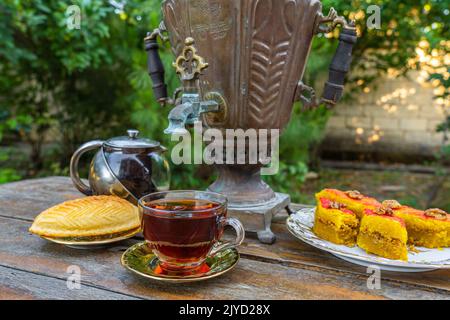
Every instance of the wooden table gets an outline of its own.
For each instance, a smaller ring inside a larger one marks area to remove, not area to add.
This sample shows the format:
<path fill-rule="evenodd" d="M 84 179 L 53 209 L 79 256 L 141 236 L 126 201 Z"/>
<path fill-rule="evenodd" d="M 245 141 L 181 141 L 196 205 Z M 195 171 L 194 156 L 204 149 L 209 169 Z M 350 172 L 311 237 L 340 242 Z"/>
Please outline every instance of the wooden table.
<path fill-rule="evenodd" d="M 273 229 L 278 239 L 276 244 L 271 246 L 261 244 L 250 234 L 240 249 L 242 259 L 233 271 L 219 278 L 200 283 L 178 285 L 162 284 L 139 278 L 122 267 L 120 263 L 120 257 L 124 250 L 142 239 L 132 239 L 107 249 L 87 251 L 73 249 L 47 242 L 29 233 L 28 229 L 35 216 L 43 210 L 60 202 L 81 197 L 73 187 L 68 177 L 53 177 L 44 179 L 29 180 L 0 186 L 0 299 L 208 299 L 394 299 L 450 299 L 450 270 L 443 270 L 419 274 L 406 274 L 382 272 L 381 290 L 369 290 L 367 286 L 368 275 L 365 268 L 352 265 L 297 240 L 288 233 L 284 223 L 286 216 L 281 215 L 274 223 Z M 69 266 L 78 266 L 81 270 L 81 290 L 67 290 L 67 270 Z"/>

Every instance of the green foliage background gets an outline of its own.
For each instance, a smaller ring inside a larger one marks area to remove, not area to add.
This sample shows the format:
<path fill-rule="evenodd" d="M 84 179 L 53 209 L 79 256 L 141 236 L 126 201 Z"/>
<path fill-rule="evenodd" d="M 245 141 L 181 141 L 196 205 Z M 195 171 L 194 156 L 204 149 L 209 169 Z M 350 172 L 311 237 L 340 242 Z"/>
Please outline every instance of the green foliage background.
<path fill-rule="evenodd" d="M 3 146 L 19 146 L 19 148 L 2 147 L 0 157 L 0 183 L 31 177 L 61 174 L 66 174 L 70 156 L 81 143 L 94 139 L 103 139 L 122 134 L 128 128 L 134 127 L 140 129 L 143 135 L 161 141 L 170 147 L 169 138 L 162 133 L 167 124 L 168 109 L 162 109 L 153 99 L 150 80 L 146 72 L 146 55 L 143 49 L 143 39 L 147 31 L 157 26 L 161 18 L 159 0 L 132 0 L 122 1 L 84 0 L 65 1 L 59 0 L 3 0 L 0 5 L 0 138 Z M 439 46 L 440 39 L 448 39 L 448 0 L 407 0 L 403 1 L 377 0 L 322 0 L 325 13 L 333 6 L 344 16 L 366 11 L 367 7 L 374 4 L 381 6 L 382 24 L 381 30 L 367 30 L 364 15 L 359 22 L 361 37 L 354 53 L 353 73 L 349 80 L 348 92 L 356 94 L 361 88 L 357 83 L 368 84 L 391 68 L 407 73 L 407 60 L 415 55 L 415 48 L 420 39 L 428 39 L 432 46 Z M 330 112 L 322 108 L 302 113 L 300 106 L 296 106 L 290 126 L 281 141 L 282 173 L 268 179 L 277 190 L 291 192 L 303 182 L 309 167 L 318 167 L 317 152 Z M 335 33 L 331 39 L 321 36 L 315 40 L 304 83 L 317 86 L 319 76 L 326 72 L 337 44 Z M 204 167 L 185 166 L 173 168 L 173 188 L 205 188 L 212 179 L 212 171 Z M 74 3 L 82 9 L 81 30 L 69 30 L 66 26 L 66 8 Z M 167 72 L 167 81 L 172 91 L 179 85 L 170 65 L 173 58 L 167 46 L 161 51 Z"/>

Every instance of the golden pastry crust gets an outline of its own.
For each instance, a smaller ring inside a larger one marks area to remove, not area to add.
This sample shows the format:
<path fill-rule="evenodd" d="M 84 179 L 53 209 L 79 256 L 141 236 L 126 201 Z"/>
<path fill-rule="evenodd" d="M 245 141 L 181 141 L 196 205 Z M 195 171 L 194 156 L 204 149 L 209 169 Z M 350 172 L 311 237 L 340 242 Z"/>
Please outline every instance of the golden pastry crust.
<path fill-rule="evenodd" d="M 125 232 L 131 230 L 136 230 L 141 224 L 137 207 L 125 200 L 114 196 L 94 196 L 65 202 L 48 209 L 43 212 L 36 217 L 29 231 L 37 235 L 53 238 L 63 238 L 72 237 L 76 238 L 97 237 Z"/>

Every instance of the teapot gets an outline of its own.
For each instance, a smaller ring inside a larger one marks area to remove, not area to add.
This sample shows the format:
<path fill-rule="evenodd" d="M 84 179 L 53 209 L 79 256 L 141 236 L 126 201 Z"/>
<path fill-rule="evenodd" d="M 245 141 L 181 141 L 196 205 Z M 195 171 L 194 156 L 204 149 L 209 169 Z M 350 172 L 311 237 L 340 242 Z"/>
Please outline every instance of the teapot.
<path fill-rule="evenodd" d="M 118 137 L 105 141 L 92 141 L 83 145 L 76 151 L 72 157 L 70 165 L 70 176 L 75 186 L 79 191 L 88 196 L 95 195 L 115 195 L 125 199 L 137 205 L 139 199 L 144 196 L 159 191 L 168 191 L 170 187 L 170 170 L 168 162 L 163 155 L 168 150 L 158 142 L 149 139 L 139 138 L 139 131 L 135 130 L 127 130 L 128 136 L 122 137 Z M 91 163 L 89 173 L 89 185 L 86 185 L 80 178 L 78 167 L 81 156 L 90 151 L 99 149 Z"/>

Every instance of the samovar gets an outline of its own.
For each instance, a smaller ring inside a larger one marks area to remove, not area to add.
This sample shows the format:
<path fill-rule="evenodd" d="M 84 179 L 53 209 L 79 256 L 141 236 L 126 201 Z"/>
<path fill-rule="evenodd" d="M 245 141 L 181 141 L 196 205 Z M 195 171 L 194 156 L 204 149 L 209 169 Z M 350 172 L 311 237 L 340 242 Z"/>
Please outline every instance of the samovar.
<path fill-rule="evenodd" d="M 154 95 L 161 104 L 175 106 L 169 114 L 170 125 L 165 133 L 172 134 L 201 120 L 204 128 L 229 129 L 285 129 L 290 119 L 294 103 L 300 100 L 306 110 L 322 104 L 333 107 L 342 96 L 345 76 L 350 67 L 352 50 L 357 38 L 354 22 L 349 23 L 332 8 L 327 16 L 322 14 L 322 3 L 318 0 L 167 0 L 162 2 L 163 20 L 157 29 L 147 35 L 145 42 L 148 54 L 149 72 L 153 82 Z M 242 221 L 247 231 L 256 232 L 261 242 L 272 244 L 276 239 L 270 228 L 274 215 L 285 208 L 289 211 L 290 199 L 289 195 L 274 192 L 261 178 L 262 163 L 253 164 L 249 163 L 217 165 L 219 177 L 209 190 L 227 195 L 229 202 L 229 213 Z M 329 75 L 321 98 L 316 98 L 315 90 L 302 82 L 314 35 L 333 31 L 339 24 L 343 27 L 339 39 L 337 50 L 330 66 Z M 174 65 L 183 85 L 170 98 L 164 80 L 164 68 L 158 52 L 157 38 L 169 40 L 176 59 Z"/>

